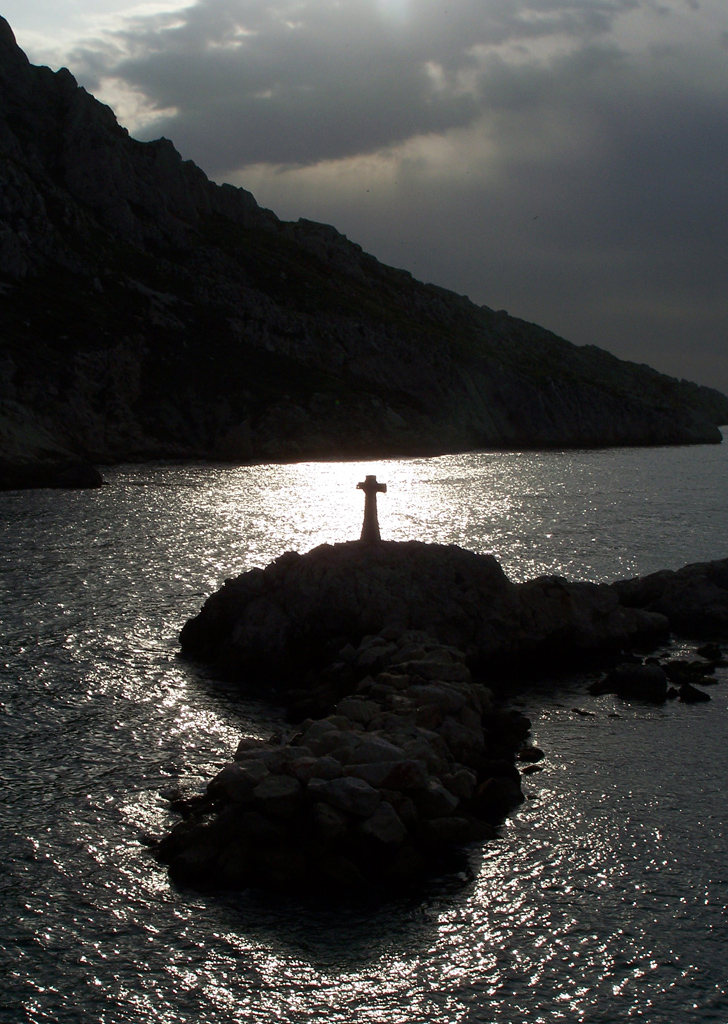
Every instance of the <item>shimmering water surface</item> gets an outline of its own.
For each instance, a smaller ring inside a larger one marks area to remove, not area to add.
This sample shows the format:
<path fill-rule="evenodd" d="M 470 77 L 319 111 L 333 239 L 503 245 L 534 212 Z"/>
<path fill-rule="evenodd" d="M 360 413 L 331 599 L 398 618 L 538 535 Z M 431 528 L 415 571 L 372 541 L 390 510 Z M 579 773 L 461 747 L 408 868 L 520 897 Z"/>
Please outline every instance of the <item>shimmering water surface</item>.
<path fill-rule="evenodd" d="M 160 834 L 172 822 L 163 795 L 176 784 L 199 788 L 231 753 L 241 733 L 267 734 L 279 713 L 263 704 L 240 704 L 232 690 L 178 659 L 176 636 L 181 625 L 223 579 L 281 554 L 358 536 L 364 500 L 354 485 L 373 472 L 390 487 L 379 503 L 383 537 L 456 543 L 496 554 L 513 580 L 545 572 L 605 580 L 728 555 L 728 447 L 677 449 L 466 455 L 427 460 L 250 467 L 164 466 L 122 467 L 107 471 L 108 487 L 93 492 L 23 492 L 0 495 L 3 654 L 0 669 L 0 944 L 0 1022 L 22 1022 L 320 1022 L 616 1022 L 637 1019 L 654 1024 L 728 1023 L 728 858 L 724 843 L 728 679 L 724 669 L 707 705 L 654 708 L 587 696 L 580 678 L 550 681 L 520 696 L 548 755 L 542 772 L 527 777 L 528 800 L 494 840 L 472 854 L 473 882 L 444 879 L 421 896 L 377 907 L 317 908 L 291 900 L 250 894 L 198 894 L 173 887 L 140 841 L 145 833 Z"/>

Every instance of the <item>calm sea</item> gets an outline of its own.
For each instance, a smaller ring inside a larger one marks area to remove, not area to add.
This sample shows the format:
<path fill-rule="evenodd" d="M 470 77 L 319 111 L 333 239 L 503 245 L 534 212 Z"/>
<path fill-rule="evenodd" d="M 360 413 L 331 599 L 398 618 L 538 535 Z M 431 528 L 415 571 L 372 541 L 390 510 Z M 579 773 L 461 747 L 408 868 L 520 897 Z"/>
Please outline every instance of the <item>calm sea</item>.
<path fill-rule="evenodd" d="M 496 555 L 515 581 L 551 571 L 576 579 L 607 580 L 728 555 L 728 447 L 466 455 L 421 460 L 249 467 L 153 465 L 110 468 L 101 491 L 2 493 L 0 571 L 3 645 L 0 669 L 0 1021 L 111 1024 L 370 1022 L 549 1022 L 728 1023 L 728 855 L 725 842 L 728 680 L 723 669 L 709 705 L 652 707 L 587 696 L 580 677 L 549 680 L 518 698 L 533 721 L 533 739 L 548 752 L 542 771 L 523 780 L 530 799 L 471 860 L 473 879 L 444 878 L 420 895 L 374 907 L 320 907 L 251 893 L 202 895 L 174 887 L 140 841 L 144 833 L 162 833 L 172 822 L 164 796 L 174 785 L 195 790 L 230 756 L 241 734 L 264 735 L 276 725 L 277 709 L 238 700 L 234 691 L 178 659 L 176 636 L 182 624 L 224 579 L 294 549 L 358 537 L 364 500 L 354 485 L 370 472 L 389 484 L 379 503 L 383 537 L 456 543 Z"/>

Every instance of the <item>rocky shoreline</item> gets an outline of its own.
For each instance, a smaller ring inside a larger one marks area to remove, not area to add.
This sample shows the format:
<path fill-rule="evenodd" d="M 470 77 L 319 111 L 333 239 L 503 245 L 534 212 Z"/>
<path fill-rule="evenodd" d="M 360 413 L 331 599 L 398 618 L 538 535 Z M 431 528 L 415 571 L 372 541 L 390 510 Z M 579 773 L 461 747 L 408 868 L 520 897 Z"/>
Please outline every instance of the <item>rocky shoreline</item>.
<path fill-rule="evenodd" d="M 226 583 L 183 628 L 180 639 L 185 653 L 213 664 L 247 688 L 254 682 L 286 705 L 290 728 L 269 740 L 243 738 L 233 759 L 209 784 L 204 794 L 172 801 L 184 819 L 154 848 L 176 882 L 202 887 L 243 888 L 249 885 L 329 893 L 400 889 L 431 874 L 450 852 L 494 835 L 494 827 L 524 799 L 520 778 L 537 768 L 543 753 L 529 742 L 529 719 L 498 702 L 508 698 L 508 678 L 556 665 L 601 664 L 610 670 L 590 688 L 593 694 L 614 693 L 627 699 L 660 702 L 675 697 L 688 704 L 711 699 L 698 684 L 710 684 L 715 665 L 725 664 L 719 640 L 728 638 L 728 559 L 612 584 L 573 583 L 552 576 L 514 585 L 494 559 L 449 545 L 354 542 L 283 555 L 264 570 L 256 569 Z M 699 660 L 650 658 L 649 653 L 668 641 L 672 631 L 713 640 L 698 649 Z"/>
<path fill-rule="evenodd" d="M 65 459 L 32 461 L 25 463 L 0 460 L 0 490 L 51 489 L 81 489 L 102 487 L 103 479 L 99 471 L 84 459 Z"/>
<path fill-rule="evenodd" d="M 89 460 L 59 443 L 52 428 L 40 423 L 16 402 L 0 398 L 0 490 L 17 490 L 29 488 L 80 488 L 99 487 L 104 483 L 101 475 Z"/>

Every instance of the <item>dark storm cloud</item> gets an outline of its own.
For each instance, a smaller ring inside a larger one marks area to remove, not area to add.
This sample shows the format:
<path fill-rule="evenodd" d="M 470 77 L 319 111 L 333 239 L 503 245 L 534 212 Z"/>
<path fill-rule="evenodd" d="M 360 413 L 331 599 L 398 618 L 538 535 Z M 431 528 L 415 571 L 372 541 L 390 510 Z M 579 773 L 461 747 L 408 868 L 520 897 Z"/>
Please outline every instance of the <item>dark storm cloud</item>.
<path fill-rule="evenodd" d="M 450 5 L 440 0 L 355 0 L 340 3 L 322 0 L 284 0 L 277 4 L 259 0 L 205 0 L 178 12 L 138 19 L 104 45 L 77 49 L 72 64 L 92 90 L 103 77 L 114 76 L 141 90 L 157 109 L 175 108 L 175 117 L 155 123 L 155 131 L 171 135 L 183 152 L 201 162 L 211 173 L 255 163 L 306 164 L 373 151 L 419 134 L 438 133 L 473 122 L 478 116 L 484 100 L 479 82 L 481 58 L 477 49 L 557 37 L 589 38 L 607 31 L 617 15 L 635 7 L 639 0 L 458 0 Z"/>
<path fill-rule="evenodd" d="M 331 222 L 384 260 L 487 304 L 541 323 L 576 342 L 597 344 L 639 362 L 647 362 L 670 373 L 728 389 L 728 254 L 728 209 L 724 181 L 728 157 L 728 68 L 720 49 L 687 53 L 665 48 L 629 55 L 613 47 L 590 45 L 554 61 L 516 66 L 494 60 L 479 83 L 488 100 L 476 125 L 451 134 L 451 165 L 433 167 L 412 147 L 392 156 L 392 180 L 366 180 L 366 189 L 336 189 L 336 177 L 316 191 L 314 172 L 289 172 L 268 178 L 258 198 L 284 216 L 296 216 L 303 202 L 306 216 Z M 312 182 L 309 194 L 299 180 L 302 175 Z"/>
<path fill-rule="evenodd" d="M 176 111 L 137 136 L 167 136 L 211 175 L 243 185 L 284 218 L 308 217 L 332 223 L 381 259 L 477 300 L 543 324 L 576 342 L 599 344 L 627 358 L 728 390 L 728 301 L 726 297 L 728 217 L 725 182 L 728 159 L 728 61 L 721 9 L 710 0 L 335 0 L 205 0 L 181 11 L 137 19 L 104 40 L 78 49 L 69 64 L 87 87 L 115 78 L 140 91 L 155 109 Z"/>

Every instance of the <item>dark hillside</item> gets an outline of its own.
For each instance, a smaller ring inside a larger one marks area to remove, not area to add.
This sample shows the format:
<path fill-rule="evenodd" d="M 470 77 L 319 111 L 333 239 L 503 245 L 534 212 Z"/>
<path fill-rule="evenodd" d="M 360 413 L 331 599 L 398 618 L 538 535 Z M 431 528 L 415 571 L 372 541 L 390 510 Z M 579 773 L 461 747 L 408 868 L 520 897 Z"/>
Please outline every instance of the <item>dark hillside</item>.
<path fill-rule="evenodd" d="M 16 44 L 7 22 L 0 18 L 0 483 L 11 486 L 77 458 L 94 462 L 175 457 L 245 461 L 439 452 L 484 448 L 589 446 L 718 442 L 717 424 L 728 422 L 728 400 L 721 394 L 618 359 L 592 346 L 579 348 L 541 328 L 488 308 L 381 264 L 330 226 L 304 221 L 284 224 L 241 189 L 213 184 L 166 139 L 140 144 L 118 125 L 111 110 L 78 87 L 70 72 L 31 66 Z"/>

